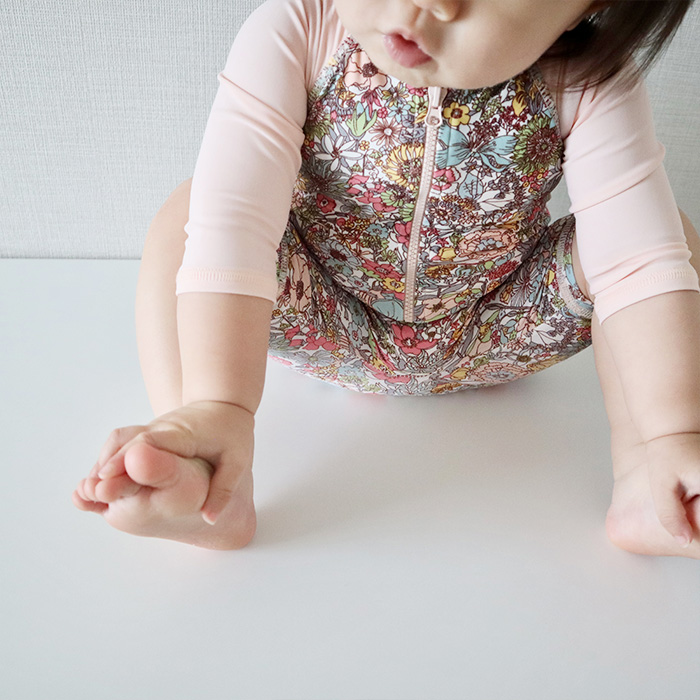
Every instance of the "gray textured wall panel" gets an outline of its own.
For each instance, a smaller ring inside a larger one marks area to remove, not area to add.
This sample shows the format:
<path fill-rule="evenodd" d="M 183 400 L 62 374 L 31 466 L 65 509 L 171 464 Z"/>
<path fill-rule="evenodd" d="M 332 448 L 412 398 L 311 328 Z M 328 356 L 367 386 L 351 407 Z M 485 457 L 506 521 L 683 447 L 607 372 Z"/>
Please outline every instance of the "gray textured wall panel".
<path fill-rule="evenodd" d="M 218 87 L 217 78 L 241 23 L 260 0 L 209 0 L 205 2 L 156 0 L 62 0 L 2 0 L 0 71 L 0 221 L 0 257 L 108 258 L 139 259 L 150 220 L 176 185 L 192 174 L 209 111 Z M 669 49 L 648 77 L 654 109 L 658 136 L 667 149 L 666 167 L 677 201 L 700 229 L 700 7 L 697 3 Z M 563 182 L 553 196 L 550 208 L 554 218 L 566 214 L 569 202 Z"/>

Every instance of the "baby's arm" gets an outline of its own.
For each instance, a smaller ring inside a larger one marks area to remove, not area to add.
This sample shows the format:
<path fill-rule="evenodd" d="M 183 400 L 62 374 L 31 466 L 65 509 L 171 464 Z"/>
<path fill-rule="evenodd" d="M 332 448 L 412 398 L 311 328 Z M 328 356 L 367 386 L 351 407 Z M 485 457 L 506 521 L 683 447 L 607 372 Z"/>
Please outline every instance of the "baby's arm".
<path fill-rule="evenodd" d="M 240 294 L 188 293 L 179 296 L 177 303 L 178 329 L 182 374 L 182 406 L 160 416 L 148 424 L 125 427 L 113 431 L 101 452 L 87 486 L 80 486 L 76 505 L 84 510 L 95 510 L 90 503 L 98 502 L 98 512 L 103 512 L 111 503 L 114 527 L 136 534 L 144 534 L 143 523 L 150 535 L 226 549 L 239 540 L 241 525 L 246 521 L 245 532 L 252 521 L 243 514 L 241 497 L 249 498 L 245 484 L 251 482 L 254 442 L 254 419 L 263 390 L 270 322 L 273 303 L 263 298 Z M 183 459 L 169 465 L 152 455 L 145 463 L 142 451 L 135 464 L 131 448 L 142 442 Z M 186 522 L 179 516 L 190 515 L 193 499 L 199 503 L 194 510 L 212 525 L 237 495 L 238 508 L 230 510 L 218 528 L 204 533 L 200 532 L 201 520 L 191 518 Z M 118 500 L 137 493 L 145 485 L 164 492 L 155 506 L 142 497 L 133 508 Z M 184 494 L 182 476 L 191 476 L 188 492 L 193 488 L 201 495 Z M 201 479 L 202 466 L 208 471 L 207 481 L 194 488 Z M 187 507 L 181 512 L 182 496 L 186 496 Z M 177 529 L 173 531 L 173 514 L 178 516 Z M 131 471 L 127 466 L 127 455 L 131 455 Z M 177 473 L 180 486 L 170 478 Z M 169 515 L 163 521 L 163 508 Z"/>
<path fill-rule="evenodd" d="M 276 271 L 278 246 L 288 222 L 293 186 L 300 166 L 307 104 L 307 80 L 320 3 L 297 0 L 275 0 L 265 3 L 249 16 L 238 34 L 219 79 L 219 88 L 210 114 L 192 180 L 186 250 L 176 281 L 179 339 L 183 376 L 183 404 L 209 408 L 215 401 L 238 405 L 253 415 L 261 399 L 272 310 L 278 291 Z M 232 459 L 216 464 L 203 514 L 210 521 L 223 511 L 242 468 Z M 252 455 L 253 435 L 248 429 L 243 433 L 224 430 L 220 438 L 233 456 L 232 438 L 250 445 L 243 453 Z"/>
<path fill-rule="evenodd" d="M 263 298 L 236 294 L 205 293 L 188 293 L 177 296 L 178 330 L 182 369 L 183 393 L 182 399 L 185 406 L 198 402 L 222 402 L 239 406 L 254 416 L 261 400 L 264 383 L 273 302 Z M 208 497 L 201 511 L 211 520 L 215 520 L 227 504 L 232 490 L 239 475 L 239 465 L 222 463 L 213 474 Z"/>
<path fill-rule="evenodd" d="M 263 390 L 270 322 L 273 305 L 271 301 L 258 297 L 235 294 L 203 293 L 187 293 L 177 297 L 178 332 L 183 376 L 183 404 L 204 400 L 219 401 L 235 404 L 254 414 L 259 406 Z"/>
<path fill-rule="evenodd" d="M 576 221 L 578 247 L 582 269 L 595 304 L 595 311 L 617 368 L 629 416 L 646 447 L 655 511 L 664 527 L 674 536 L 693 535 L 683 502 L 700 493 L 700 364 L 697 353 L 700 346 L 700 284 L 691 260 L 683 224 L 663 163 L 665 150 L 656 137 L 650 96 L 643 80 L 633 88 L 624 90 L 613 80 L 601 87 L 574 92 L 562 99 L 562 132 L 565 138 L 564 171 Z"/>
<path fill-rule="evenodd" d="M 687 519 L 684 502 L 700 494 L 700 361 L 697 356 L 700 345 L 700 294 L 692 291 L 676 291 L 646 299 L 616 312 L 604 321 L 601 327 L 616 364 L 630 416 L 647 449 L 650 483 L 656 511 L 662 525 L 675 537 L 685 537 L 692 542 L 692 528 Z"/>

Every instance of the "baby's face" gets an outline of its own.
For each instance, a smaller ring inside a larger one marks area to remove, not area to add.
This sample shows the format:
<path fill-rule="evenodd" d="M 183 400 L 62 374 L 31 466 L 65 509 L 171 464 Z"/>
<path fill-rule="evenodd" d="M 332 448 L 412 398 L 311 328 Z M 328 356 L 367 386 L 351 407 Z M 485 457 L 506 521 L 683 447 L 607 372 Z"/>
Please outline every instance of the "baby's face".
<path fill-rule="evenodd" d="M 334 0 L 335 8 L 344 27 L 359 43 L 379 70 L 415 87 L 438 86 L 459 89 L 477 89 L 501 83 L 524 71 L 537 61 L 565 31 L 575 26 L 588 11 L 592 12 L 607 3 L 590 0 Z M 407 66 L 407 60 L 395 57 L 384 38 L 392 34 L 409 35 L 430 58 L 419 65 Z"/>

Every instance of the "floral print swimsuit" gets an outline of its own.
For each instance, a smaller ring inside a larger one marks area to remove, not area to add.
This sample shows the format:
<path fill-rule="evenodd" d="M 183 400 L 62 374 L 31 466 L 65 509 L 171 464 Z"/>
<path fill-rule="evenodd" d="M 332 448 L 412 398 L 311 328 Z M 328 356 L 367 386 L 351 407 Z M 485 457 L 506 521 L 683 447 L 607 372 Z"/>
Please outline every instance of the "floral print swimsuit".
<path fill-rule="evenodd" d="M 278 251 L 278 296 L 272 315 L 269 356 L 296 370 L 356 391 L 400 395 L 434 394 L 510 382 L 555 364 L 590 346 L 592 307 L 576 284 L 570 257 L 575 225 L 573 214 L 552 223 L 546 204 L 562 177 L 563 144 L 555 104 L 537 64 L 507 82 L 478 90 L 415 88 L 379 71 L 353 38 L 348 36 L 325 67 L 309 94 L 301 167 L 294 188 L 289 220 Z"/>

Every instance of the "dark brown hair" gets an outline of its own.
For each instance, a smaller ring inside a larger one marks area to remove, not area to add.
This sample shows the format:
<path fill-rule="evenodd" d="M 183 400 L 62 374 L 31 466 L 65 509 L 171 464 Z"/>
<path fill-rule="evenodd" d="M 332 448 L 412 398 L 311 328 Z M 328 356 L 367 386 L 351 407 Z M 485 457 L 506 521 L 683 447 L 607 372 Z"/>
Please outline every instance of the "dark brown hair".
<path fill-rule="evenodd" d="M 586 86 L 594 87 L 613 79 L 619 81 L 623 89 L 627 89 L 643 77 L 668 47 L 691 6 L 695 0 L 599 0 L 591 3 L 591 8 L 603 8 L 584 19 L 573 29 L 564 33 L 539 61 L 555 61 L 561 68 L 556 90 Z"/>

